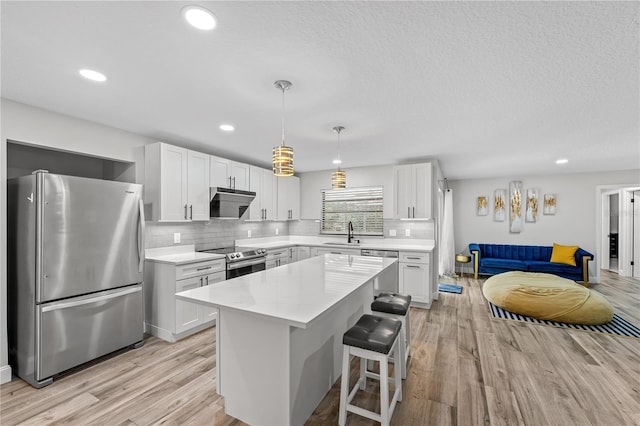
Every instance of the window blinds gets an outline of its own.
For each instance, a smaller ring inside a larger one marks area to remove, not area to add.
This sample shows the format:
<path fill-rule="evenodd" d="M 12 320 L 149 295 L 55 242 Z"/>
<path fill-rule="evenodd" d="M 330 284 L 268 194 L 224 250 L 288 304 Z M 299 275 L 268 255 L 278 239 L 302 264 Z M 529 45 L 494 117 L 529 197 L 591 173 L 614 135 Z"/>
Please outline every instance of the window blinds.
<path fill-rule="evenodd" d="M 323 190 L 322 195 L 322 205 L 321 234 L 347 234 L 348 223 L 352 222 L 355 234 L 383 236 L 383 186 L 365 187 L 332 190 Z"/>

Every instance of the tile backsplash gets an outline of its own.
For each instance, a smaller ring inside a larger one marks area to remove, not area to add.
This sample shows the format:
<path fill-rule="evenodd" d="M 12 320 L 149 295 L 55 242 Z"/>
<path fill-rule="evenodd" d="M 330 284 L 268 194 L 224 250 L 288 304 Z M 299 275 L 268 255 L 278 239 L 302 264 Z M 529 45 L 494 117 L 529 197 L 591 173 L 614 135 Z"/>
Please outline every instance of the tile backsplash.
<path fill-rule="evenodd" d="M 207 222 L 174 223 L 156 222 L 146 222 L 146 229 L 145 248 L 152 248 L 192 244 L 199 250 L 223 247 L 233 246 L 236 239 L 242 239 L 293 235 L 306 236 L 319 236 L 320 222 L 316 220 L 278 221 L 248 221 L 217 219 L 213 219 Z M 384 226 L 385 238 L 394 239 L 436 239 L 434 221 L 409 221 L 390 219 L 384 219 Z M 174 233 L 180 233 L 180 243 L 174 244 Z M 396 236 L 389 236 L 390 230 L 396 230 Z M 411 236 L 405 236 L 407 228 Z"/>
<path fill-rule="evenodd" d="M 258 222 L 218 219 L 213 219 L 207 222 L 174 223 L 154 222 L 146 222 L 146 229 L 145 248 L 153 248 L 177 245 L 193 244 L 199 250 L 222 247 L 233 246 L 236 239 L 267 237 L 279 235 L 289 235 L 289 223 L 272 221 Z M 174 233 L 180 233 L 180 244 L 174 244 Z"/>

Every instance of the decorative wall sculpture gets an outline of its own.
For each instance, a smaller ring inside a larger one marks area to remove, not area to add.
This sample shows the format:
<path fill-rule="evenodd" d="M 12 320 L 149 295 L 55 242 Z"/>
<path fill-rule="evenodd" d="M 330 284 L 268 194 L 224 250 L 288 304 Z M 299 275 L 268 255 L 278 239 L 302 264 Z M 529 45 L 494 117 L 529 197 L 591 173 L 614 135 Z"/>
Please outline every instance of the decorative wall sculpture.
<path fill-rule="evenodd" d="M 527 191 L 526 203 L 525 218 L 525 222 L 536 222 L 538 213 L 538 189 L 533 188 L 529 188 Z"/>
<path fill-rule="evenodd" d="M 522 229 L 522 181 L 511 181 L 510 184 L 510 232 L 513 233 L 520 233 Z"/>
<path fill-rule="evenodd" d="M 548 193 L 550 194 L 544 194 L 543 209 L 543 214 L 546 215 L 555 215 L 556 211 L 556 194 Z"/>
<path fill-rule="evenodd" d="M 488 197 L 486 196 L 478 196 L 477 199 L 476 207 L 477 215 L 482 216 L 484 216 L 488 214 Z"/>
<path fill-rule="evenodd" d="M 494 221 L 501 222 L 505 221 L 506 213 L 506 189 L 496 189 L 494 193 Z"/>

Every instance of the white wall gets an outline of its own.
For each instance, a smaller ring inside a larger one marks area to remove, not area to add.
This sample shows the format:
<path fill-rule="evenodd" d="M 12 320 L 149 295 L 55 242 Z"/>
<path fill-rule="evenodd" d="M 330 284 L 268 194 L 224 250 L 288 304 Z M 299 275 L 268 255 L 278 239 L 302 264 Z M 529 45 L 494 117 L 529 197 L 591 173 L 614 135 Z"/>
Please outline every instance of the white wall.
<path fill-rule="evenodd" d="M 383 194 L 384 198 L 383 213 L 384 218 L 393 218 L 393 199 L 392 195 L 393 187 L 393 166 L 380 166 L 345 169 L 347 176 L 347 187 L 383 186 Z M 301 219 L 320 219 L 321 207 L 321 190 L 331 189 L 331 174 L 333 170 L 303 173 L 299 174 L 300 178 L 301 198 Z"/>
<path fill-rule="evenodd" d="M 500 178 L 459 180 L 449 182 L 454 194 L 453 202 L 454 206 L 455 241 L 456 253 L 468 252 L 468 243 L 485 243 L 550 246 L 554 243 L 566 245 L 578 245 L 596 256 L 596 262 L 590 262 L 590 277 L 599 278 L 598 237 L 600 227 L 597 201 L 600 194 L 596 194 L 598 185 L 624 185 L 638 182 L 640 178 L 639 170 L 572 174 L 561 174 L 546 176 L 519 176 Z M 522 233 L 514 234 L 509 232 L 509 217 L 503 222 L 493 222 L 493 195 L 495 189 L 504 188 L 508 189 L 511 180 L 522 180 L 523 193 L 528 188 L 538 188 L 541 201 L 544 193 L 555 193 L 557 198 L 556 215 L 544 215 L 540 206 L 537 223 L 523 223 Z M 490 209 L 487 216 L 476 216 L 476 200 L 478 196 L 489 196 Z"/>
<path fill-rule="evenodd" d="M 7 172 L 6 167 L 7 140 L 11 140 L 60 150 L 83 153 L 97 157 L 132 162 L 136 162 L 136 182 L 144 182 L 144 145 L 155 141 L 144 137 L 94 123 L 55 113 L 1 98 L 0 111 L 1 122 L 0 141 L 0 242 L 0 284 L 0 384 L 11 380 L 11 370 L 8 364 L 6 292 L 7 287 L 6 272 L 6 191 Z"/>

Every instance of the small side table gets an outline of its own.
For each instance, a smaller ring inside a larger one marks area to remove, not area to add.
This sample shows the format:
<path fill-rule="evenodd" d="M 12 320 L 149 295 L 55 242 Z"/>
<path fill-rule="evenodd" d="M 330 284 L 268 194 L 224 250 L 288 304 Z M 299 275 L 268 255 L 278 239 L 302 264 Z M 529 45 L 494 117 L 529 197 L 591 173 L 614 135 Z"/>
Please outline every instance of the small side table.
<path fill-rule="evenodd" d="M 471 260 L 471 256 L 462 254 L 456 254 L 455 258 L 455 262 L 457 263 L 464 264 L 469 263 Z M 462 277 L 464 276 L 463 269 L 463 265 L 461 265 L 460 269 L 461 271 L 460 276 Z"/>

